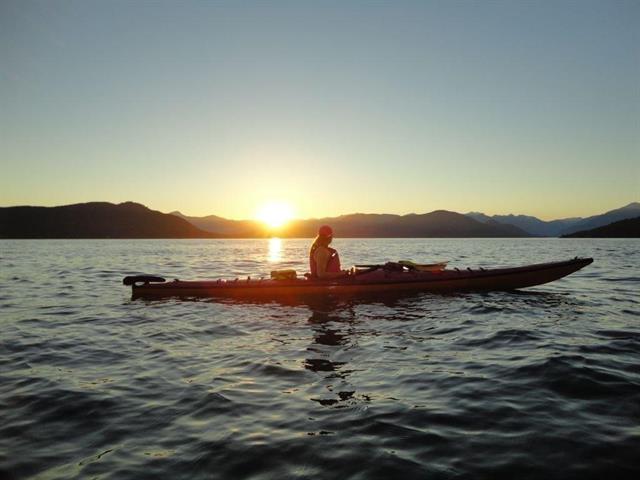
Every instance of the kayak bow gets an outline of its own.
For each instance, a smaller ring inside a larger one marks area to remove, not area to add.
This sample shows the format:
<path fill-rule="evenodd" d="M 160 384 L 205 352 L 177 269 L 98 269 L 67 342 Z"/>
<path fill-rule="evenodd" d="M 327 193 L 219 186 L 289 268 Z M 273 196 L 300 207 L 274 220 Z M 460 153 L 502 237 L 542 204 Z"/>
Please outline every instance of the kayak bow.
<path fill-rule="evenodd" d="M 126 285 L 131 285 L 133 297 L 164 297 L 168 296 L 191 297 L 226 297 L 266 299 L 312 295 L 355 295 L 376 292 L 403 291 L 432 292 L 512 290 L 544 284 L 564 277 L 592 263 L 593 258 L 576 258 L 570 260 L 508 268 L 484 269 L 446 269 L 431 271 L 410 270 L 400 271 L 387 271 L 381 268 L 358 275 L 328 280 L 306 279 L 301 278 L 284 280 L 260 279 L 193 281 L 176 280 L 169 282 L 160 277 L 127 277 L 122 281 Z"/>

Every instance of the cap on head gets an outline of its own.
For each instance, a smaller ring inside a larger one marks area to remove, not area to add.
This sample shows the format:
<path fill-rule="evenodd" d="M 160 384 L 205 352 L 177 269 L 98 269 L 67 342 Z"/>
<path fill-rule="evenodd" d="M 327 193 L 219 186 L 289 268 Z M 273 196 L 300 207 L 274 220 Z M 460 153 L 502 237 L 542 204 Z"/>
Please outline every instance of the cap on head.
<path fill-rule="evenodd" d="M 331 227 L 327 225 L 324 225 L 319 228 L 318 233 L 319 236 L 329 237 L 333 236 L 333 231 Z"/>

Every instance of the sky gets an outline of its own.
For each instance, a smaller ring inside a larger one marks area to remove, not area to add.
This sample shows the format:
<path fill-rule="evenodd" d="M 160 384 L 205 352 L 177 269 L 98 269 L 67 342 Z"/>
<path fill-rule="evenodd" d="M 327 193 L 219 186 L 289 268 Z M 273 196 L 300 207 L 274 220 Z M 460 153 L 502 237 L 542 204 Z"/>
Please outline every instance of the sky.
<path fill-rule="evenodd" d="M 640 200 L 640 1 L 360 1 L 285 2 L 0 0 L 0 206 L 27 205 L 51 206 L 92 201 L 136 201 L 158 211 L 253 219 L 263 204 L 277 200 L 289 204 L 297 218 L 321 217 L 352 213 L 426 213 L 437 209 L 494 214 L 520 213 L 550 219 L 597 214 Z"/>

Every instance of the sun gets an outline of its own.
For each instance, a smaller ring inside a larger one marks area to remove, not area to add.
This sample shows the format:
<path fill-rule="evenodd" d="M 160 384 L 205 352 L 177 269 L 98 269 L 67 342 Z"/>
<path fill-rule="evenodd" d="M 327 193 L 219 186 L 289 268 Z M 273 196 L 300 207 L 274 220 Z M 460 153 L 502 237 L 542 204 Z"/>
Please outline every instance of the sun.
<path fill-rule="evenodd" d="M 286 223 L 293 218 L 293 209 L 289 204 L 282 202 L 270 202 L 261 206 L 258 211 L 256 217 L 270 228 L 277 228 L 281 227 Z"/>

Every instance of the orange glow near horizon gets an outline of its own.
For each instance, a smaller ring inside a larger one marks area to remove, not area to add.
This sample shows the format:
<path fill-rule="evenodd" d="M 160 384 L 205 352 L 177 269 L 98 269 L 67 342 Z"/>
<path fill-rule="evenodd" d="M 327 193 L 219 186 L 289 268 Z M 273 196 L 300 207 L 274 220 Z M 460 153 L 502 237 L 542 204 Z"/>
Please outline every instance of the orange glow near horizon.
<path fill-rule="evenodd" d="M 289 204 L 282 202 L 270 202 L 261 206 L 256 214 L 256 218 L 266 224 L 270 228 L 280 228 L 293 218 L 293 209 Z"/>

